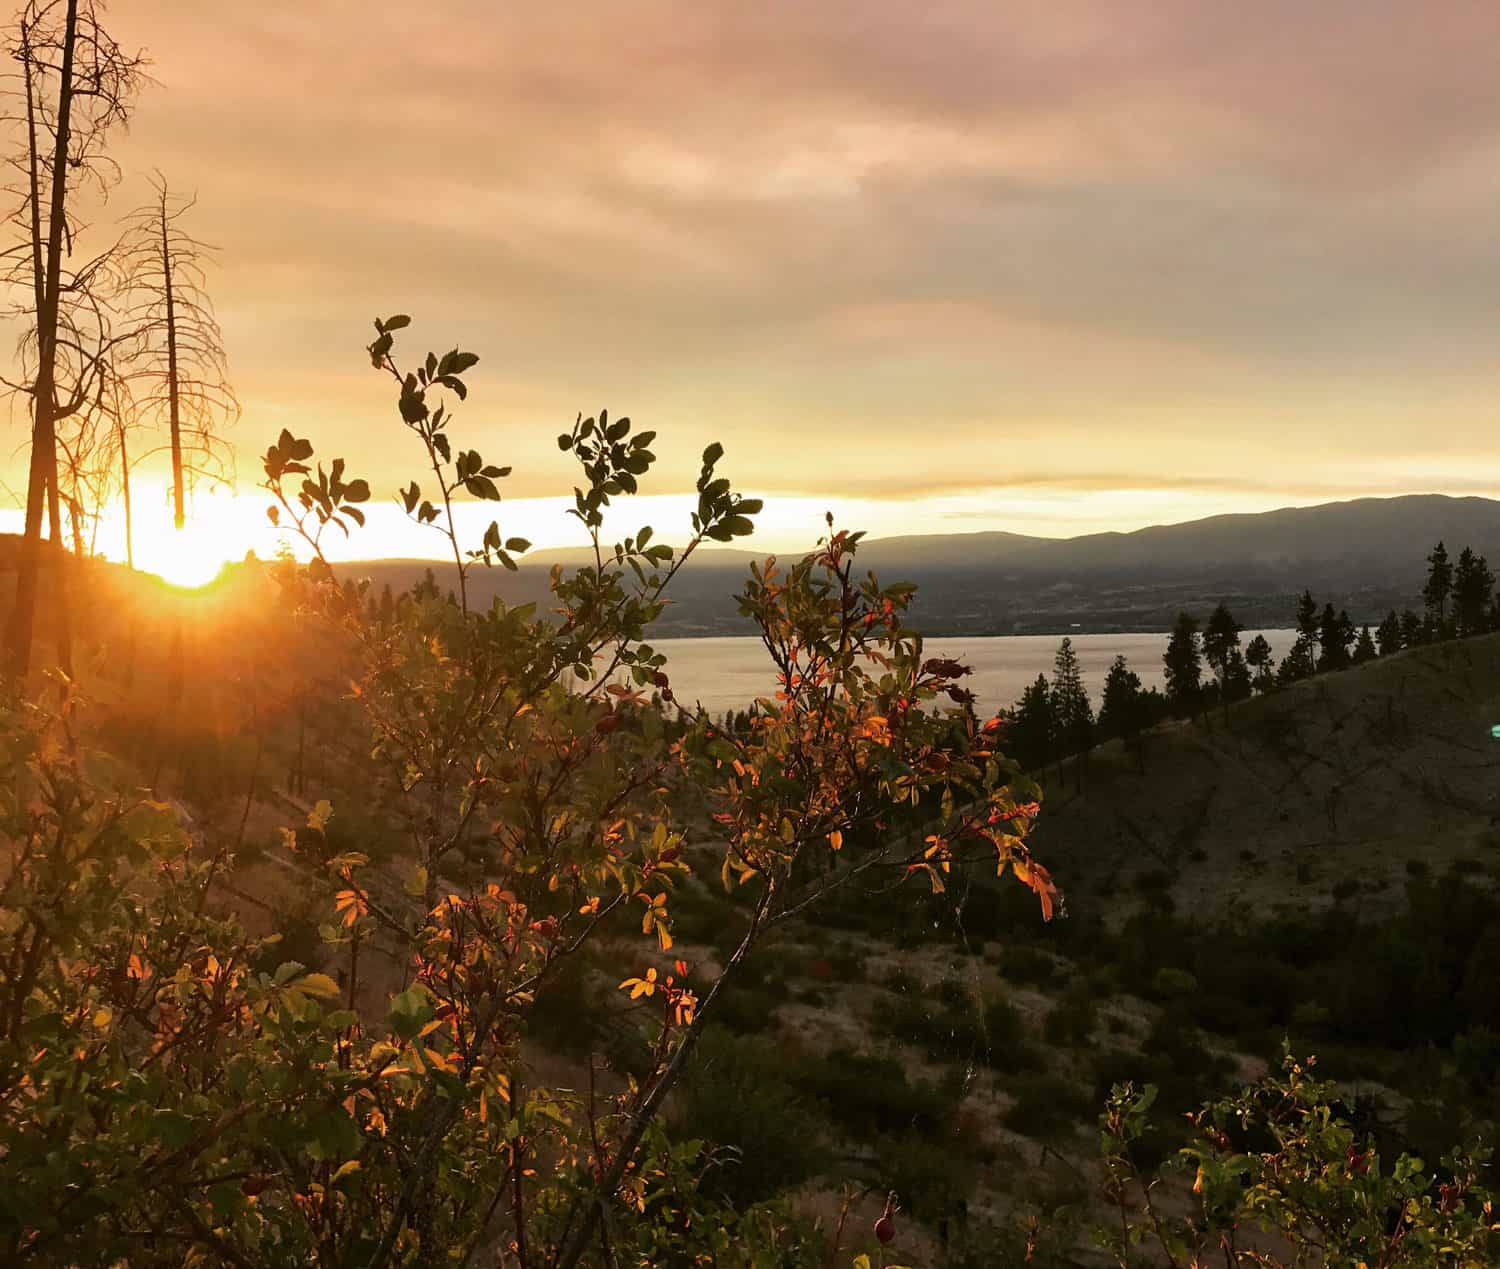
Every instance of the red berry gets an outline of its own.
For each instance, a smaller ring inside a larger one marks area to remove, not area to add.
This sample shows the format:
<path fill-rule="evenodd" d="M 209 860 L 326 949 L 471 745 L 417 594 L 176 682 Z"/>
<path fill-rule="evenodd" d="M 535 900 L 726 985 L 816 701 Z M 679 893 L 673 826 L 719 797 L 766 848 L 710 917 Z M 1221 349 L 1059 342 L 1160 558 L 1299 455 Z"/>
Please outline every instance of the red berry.
<path fill-rule="evenodd" d="M 894 1240 L 896 1233 L 894 1222 L 888 1215 L 883 1215 L 875 1221 L 874 1232 L 877 1239 L 882 1245 L 888 1245 Z"/>

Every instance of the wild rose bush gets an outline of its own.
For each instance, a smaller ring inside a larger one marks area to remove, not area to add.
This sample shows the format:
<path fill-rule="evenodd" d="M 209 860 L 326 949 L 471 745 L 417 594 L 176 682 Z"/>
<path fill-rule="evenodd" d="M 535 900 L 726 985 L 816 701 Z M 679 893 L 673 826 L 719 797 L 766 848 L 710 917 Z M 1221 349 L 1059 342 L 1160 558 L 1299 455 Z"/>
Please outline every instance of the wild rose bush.
<path fill-rule="evenodd" d="M 469 603 L 470 569 L 514 564 L 530 545 L 492 524 L 475 546 L 460 540 L 452 509 L 460 495 L 499 503 L 508 469 L 456 444 L 452 429 L 475 355 L 454 350 L 402 370 L 394 360 L 404 315 L 378 322 L 369 358 L 395 385 L 397 412 L 423 463 L 399 497 L 416 526 L 441 533 L 453 555 L 457 602 L 413 596 L 391 621 L 370 622 L 322 555 L 326 534 L 359 530 L 371 487 L 288 431 L 263 456 L 271 516 L 311 547 L 316 618 L 348 645 L 357 668 L 349 689 L 370 737 L 367 800 L 399 817 L 409 847 L 395 868 L 374 866 L 362 850 L 308 851 L 340 813 L 336 795 L 287 836 L 295 865 L 327 887 L 327 974 L 293 962 L 258 971 L 273 952 L 218 913 L 213 889 L 233 854 L 194 842 L 169 808 L 144 800 L 75 737 L 76 699 L 53 714 L 20 702 L 6 713 L 5 871 L 0 949 L 0 1242 L 7 1263 L 525 1266 L 822 1263 L 827 1242 L 775 1207 L 736 1213 L 706 1197 L 698 1181 L 716 1162 L 710 1145 L 666 1139 L 661 1114 L 721 996 L 768 933 L 843 887 L 896 876 L 941 890 L 955 869 L 978 866 L 1015 874 L 1050 916 L 1059 896 L 1025 846 L 1038 796 L 996 749 L 999 723 L 976 718 L 960 663 L 927 657 L 905 620 L 913 589 L 856 572 L 859 535 L 834 531 L 804 560 L 756 565 L 739 601 L 774 662 L 780 690 L 757 705 L 746 733 L 729 735 L 674 703 L 666 659 L 646 641 L 675 575 L 703 543 L 746 537 L 760 508 L 719 475 L 720 446 L 705 450 L 685 545 L 674 549 L 645 527 L 611 542 L 603 526 L 654 464 L 653 435 L 601 412 L 557 438 L 581 469 L 571 514 L 589 531 L 593 564 L 551 577 L 552 610 Z M 638 938 L 619 996 L 638 1005 L 647 1060 L 630 1078 L 565 1089 L 534 1076 L 523 1049 L 530 1014 L 569 958 L 607 938 L 616 956 Z M 711 976 L 672 947 L 673 894 L 707 851 L 710 881 L 740 895 L 750 916 L 745 937 Z M 379 960 L 401 967 L 383 1014 L 359 1004 Z"/>

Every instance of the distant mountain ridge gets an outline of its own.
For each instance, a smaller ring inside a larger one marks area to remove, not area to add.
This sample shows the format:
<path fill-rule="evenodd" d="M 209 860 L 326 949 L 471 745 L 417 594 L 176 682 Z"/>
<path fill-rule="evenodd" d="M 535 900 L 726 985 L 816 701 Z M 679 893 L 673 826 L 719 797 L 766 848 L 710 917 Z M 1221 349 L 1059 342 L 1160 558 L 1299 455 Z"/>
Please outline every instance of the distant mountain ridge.
<path fill-rule="evenodd" d="M 1320 599 L 1348 609 L 1356 621 L 1375 621 L 1391 607 L 1416 606 L 1426 573 L 1426 555 L 1437 540 L 1445 541 L 1454 557 L 1467 544 L 1500 566 L 1500 500 L 1439 495 L 1406 495 L 1216 516 L 1183 523 L 1055 540 L 1002 531 L 867 538 L 860 545 L 858 562 L 887 580 L 910 580 L 919 586 L 914 624 L 933 635 L 1033 633 L 1167 629 L 1179 608 L 1202 612 L 1223 598 L 1247 625 L 1288 625 L 1293 599 L 1306 586 Z M 733 604 L 749 562 L 768 552 L 719 549 L 701 552 L 673 583 L 673 603 L 660 621 L 660 635 L 748 633 Z M 553 565 L 578 566 L 592 557 L 576 549 L 533 553 L 516 574 L 478 570 L 470 588 L 483 603 L 498 593 L 510 602 L 546 601 L 548 572 Z M 442 565 L 426 560 L 379 560 L 343 566 L 345 572 L 402 590 L 431 567 L 443 578 Z"/>

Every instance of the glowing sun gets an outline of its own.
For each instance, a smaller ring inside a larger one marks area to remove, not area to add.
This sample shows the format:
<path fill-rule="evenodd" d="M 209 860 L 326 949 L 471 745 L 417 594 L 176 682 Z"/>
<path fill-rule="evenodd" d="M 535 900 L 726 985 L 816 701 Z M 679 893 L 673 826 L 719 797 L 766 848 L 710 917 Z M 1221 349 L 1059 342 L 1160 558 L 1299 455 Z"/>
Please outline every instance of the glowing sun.
<path fill-rule="evenodd" d="M 257 501 L 242 499 L 228 491 L 200 492 L 194 496 L 184 528 L 176 529 L 165 487 L 147 485 L 133 498 L 130 534 L 134 566 L 179 587 L 201 587 L 214 580 L 226 563 L 242 559 L 249 548 L 265 548 L 264 510 Z M 100 520 L 97 548 L 110 559 L 127 560 L 124 506 L 117 502 L 106 508 Z"/>

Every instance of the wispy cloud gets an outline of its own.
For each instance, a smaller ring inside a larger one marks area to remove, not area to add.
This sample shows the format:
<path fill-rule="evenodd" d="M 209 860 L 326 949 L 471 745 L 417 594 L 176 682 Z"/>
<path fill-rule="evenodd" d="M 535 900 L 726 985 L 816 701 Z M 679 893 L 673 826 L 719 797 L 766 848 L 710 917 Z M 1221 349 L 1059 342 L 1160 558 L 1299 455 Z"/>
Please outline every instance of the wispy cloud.
<path fill-rule="evenodd" d="M 404 469 L 385 385 L 361 368 L 359 346 L 374 313 L 404 308 L 419 315 L 412 342 L 461 343 L 482 353 L 466 435 L 517 466 L 516 494 L 554 494 L 572 481 L 549 438 L 580 409 L 626 409 L 661 430 L 668 455 L 656 491 L 689 487 L 701 445 L 720 437 L 741 480 L 788 493 L 911 500 L 1045 485 L 1091 495 L 1113 489 L 1272 497 L 1400 491 L 1402 477 L 1499 466 L 1500 237 L 1492 229 L 1500 192 L 1500 7 L 1471 0 L 1419 6 L 1400 0 L 1064 0 L 876 6 L 864 0 L 725 6 L 670 0 L 498 8 L 478 0 L 442 0 L 423 7 L 281 0 L 206 10 L 158 0 L 115 11 L 120 35 L 151 48 L 158 75 L 120 157 L 138 172 L 156 164 L 200 193 L 201 233 L 224 247 L 215 289 L 247 411 L 240 432 L 244 468 L 280 425 L 311 433 L 385 479 Z"/>

